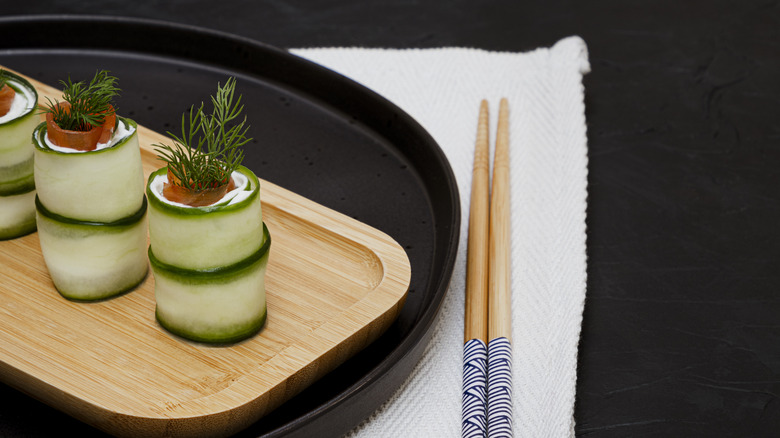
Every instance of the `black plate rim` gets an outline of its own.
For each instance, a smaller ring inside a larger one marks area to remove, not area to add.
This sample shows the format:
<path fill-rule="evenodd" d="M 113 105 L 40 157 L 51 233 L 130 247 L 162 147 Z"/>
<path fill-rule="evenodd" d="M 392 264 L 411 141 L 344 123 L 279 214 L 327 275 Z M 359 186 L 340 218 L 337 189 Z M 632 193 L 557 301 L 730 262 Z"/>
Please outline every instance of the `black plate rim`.
<path fill-rule="evenodd" d="M 59 24 L 108 25 L 145 27 L 165 32 L 184 33 L 244 46 L 283 58 L 290 63 L 291 68 L 305 70 L 313 75 L 324 77 L 346 90 L 356 93 L 368 102 L 382 107 L 399 118 L 399 126 L 406 125 L 412 134 L 417 136 L 430 146 L 430 153 L 442 172 L 441 181 L 447 190 L 450 222 L 446 224 L 437 224 L 444 232 L 436 232 L 434 260 L 434 266 L 429 274 L 432 278 L 437 269 L 441 273 L 426 292 L 430 297 L 427 306 L 405 338 L 375 367 L 362 379 L 345 389 L 325 403 L 263 436 L 267 437 L 292 436 L 308 436 L 330 417 L 342 414 L 343 418 L 334 422 L 332 430 L 341 434 L 348 431 L 375 411 L 382 403 L 366 403 L 370 396 L 380 394 L 379 399 L 386 400 L 404 383 L 421 357 L 425 347 L 429 343 L 440 308 L 449 286 L 458 250 L 461 216 L 460 198 L 457 183 L 451 167 L 442 149 L 424 128 L 403 110 L 377 93 L 336 72 L 277 47 L 241 36 L 196 26 L 151 19 L 94 15 L 49 14 L 43 15 L 15 15 L 0 17 L 0 28 L 11 26 L 42 26 Z M 129 50 L 133 47 L 117 47 L 113 44 L 102 48 L 122 50 Z M 23 48 L 16 46 L 8 47 L 0 46 L 0 50 Z M 313 94 L 313 90 L 302 90 Z"/>

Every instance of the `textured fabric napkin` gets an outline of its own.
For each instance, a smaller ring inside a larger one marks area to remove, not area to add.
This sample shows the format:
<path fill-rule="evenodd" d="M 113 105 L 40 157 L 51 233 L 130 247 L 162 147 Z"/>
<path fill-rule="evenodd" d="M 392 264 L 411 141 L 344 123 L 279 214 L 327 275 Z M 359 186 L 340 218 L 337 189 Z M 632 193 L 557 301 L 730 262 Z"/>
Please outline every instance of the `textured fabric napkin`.
<path fill-rule="evenodd" d="M 428 130 L 444 151 L 452 167 L 458 183 L 463 214 L 459 250 L 451 284 L 442 306 L 431 342 L 410 377 L 382 407 L 350 433 L 349 437 L 457 437 L 461 431 L 461 398 L 466 249 L 472 164 L 480 99 L 489 99 L 492 151 L 494 144 L 499 99 L 507 96 L 510 108 L 510 123 L 512 230 L 512 276 L 514 431 L 517 437 L 573 437 L 577 353 L 586 289 L 586 243 L 587 147 L 582 76 L 590 70 L 586 45 L 579 37 L 568 37 L 549 47 L 526 53 L 508 53 L 456 48 L 395 50 L 348 48 L 300 49 L 291 51 L 336 71 L 376 91 L 406 111 Z"/>

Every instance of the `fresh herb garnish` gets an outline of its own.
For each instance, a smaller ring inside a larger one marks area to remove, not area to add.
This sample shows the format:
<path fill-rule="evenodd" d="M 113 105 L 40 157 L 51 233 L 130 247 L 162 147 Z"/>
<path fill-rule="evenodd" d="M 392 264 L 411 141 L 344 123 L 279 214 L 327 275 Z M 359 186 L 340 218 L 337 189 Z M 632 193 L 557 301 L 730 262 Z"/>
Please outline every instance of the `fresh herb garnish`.
<path fill-rule="evenodd" d="M 182 115 L 182 133 L 180 137 L 170 132 L 167 133 L 173 140 L 173 146 L 162 144 L 153 145 L 159 154 L 158 158 L 166 162 L 169 170 L 176 180 L 168 182 L 195 190 L 201 190 L 219 187 L 228 183 L 232 172 L 237 169 L 244 157 L 244 152 L 239 148 L 253 139 L 246 137 L 249 127 L 246 123 L 246 116 L 241 122 L 235 122 L 242 112 L 241 96 L 234 100 L 234 95 L 236 82 L 234 78 L 229 78 L 224 87 L 218 84 L 216 96 L 210 96 L 214 111 L 210 114 L 205 114 L 203 102 L 198 108 L 191 106 L 188 118 L 186 112 Z"/>
<path fill-rule="evenodd" d="M 6 70 L 2 69 L 0 69 L 0 89 L 2 89 L 6 84 L 9 77 Z"/>
<path fill-rule="evenodd" d="M 62 129 L 76 131 L 89 131 L 94 127 L 102 125 L 106 117 L 114 112 L 111 105 L 114 97 L 118 96 L 120 89 L 116 87 L 117 78 L 110 75 L 108 71 L 103 70 L 97 72 L 87 86 L 83 81 L 73 83 L 69 77 L 67 81 L 60 81 L 63 87 L 63 98 L 71 107 L 63 108 L 55 98 L 54 102 L 47 97 L 48 105 L 41 113 L 52 113 L 54 122 Z"/>

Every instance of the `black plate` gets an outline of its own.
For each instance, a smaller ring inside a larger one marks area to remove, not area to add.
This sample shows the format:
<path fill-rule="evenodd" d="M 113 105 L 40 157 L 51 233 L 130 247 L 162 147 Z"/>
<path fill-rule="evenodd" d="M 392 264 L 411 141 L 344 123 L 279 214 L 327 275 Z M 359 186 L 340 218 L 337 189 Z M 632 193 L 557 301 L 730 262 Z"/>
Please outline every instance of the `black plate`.
<path fill-rule="evenodd" d="M 449 283 L 457 249 L 460 224 L 459 192 L 447 160 L 434 140 L 407 114 L 377 94 L 333 72 L 283 51 L 251 40 L 197 28 L 154 21 L 100 17 L 38 16 L 0 18 L 0 63 L 53 86 L 70 75 L 74 80 L 90 79 L 97 69 L 108 69 L 119 78 L 123 92 L 117 103 L 119 113 L 159 132 L 179 130 L 182 111 L 212 95 L 217 83 L 235 75 L 244 100 L 254 142 L 247 146 L 245 164 L 259 176 L 386 232 L 406 249 L 413 269 L 408 298 L 399 318 L 378 341 L 238 436 L 339 436 L 351 429 L 387 400 L 411 372 L 432 335 L 433 324 Z M 69 431 L 82 435 L 98 435 L 97 431 L 4 385 L 0 385 L 4 408 L 0 412 L 0 436 L 49 436 Z"/>

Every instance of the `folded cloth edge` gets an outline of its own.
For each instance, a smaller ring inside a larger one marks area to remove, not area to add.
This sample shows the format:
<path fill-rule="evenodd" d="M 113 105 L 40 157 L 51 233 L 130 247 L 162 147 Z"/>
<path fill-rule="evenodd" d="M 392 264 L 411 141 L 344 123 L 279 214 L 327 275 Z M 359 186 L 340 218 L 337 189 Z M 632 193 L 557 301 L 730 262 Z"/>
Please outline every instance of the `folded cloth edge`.
<path fill-rule="evenodd" d="M 450 53 L 455 55 L 473 52 L 488 53 L 492 58 L 511 57 L 527 55 L 544 55 L 555 60 L 554 64 L 562 63 L 567 65 L 567 69 L 573 70 L 580 74 L 579 79 L 580 94 L 578 111 L 582 114 L 573 114 L 573 125 L 581 122 L 584 159 L 581 163 L 584 168 L 584 173 L 578 176 L 587 179 L 587 140 L 585 134 L 584 99 L 584 89 L 581 83 L 581 75 L 590 72 L 587 45 L 579 36 L 572 36 L 560 40 L 548 48 L 540 48 L 530 51 L 521 53 L 498 51 L 492 51 L 475 48 L 451 47 L 424 49 L 415 48 L 409 49 L 390 49 L 355 47 L 338 47 L 306 49 L 291 49 L 291 53 L 298 54 L 317 62 L 317 51 L 333 52 L 342 50 L 354 53 L 380 53 L 387 52 L 408 53 L 432 51 Z M 582 310 L 584 306 L 585 291 L 584 276 L 585 257 L 584 250 L 584 235 L 582 241 L 582 294 L 580 303 L 573 303 L 579 310 L 578 314 L 567 315 L 573 319 L 579 318 L 578 321 L 568 321 L 576 324 L 576 339 L 574 339 L 574 364 L 576 368 L 577 347 L 581 325 Z M 419 370 L 415 369 L 406 381 L 396 392 L 371 418 L 375 418 L 403 393 L 409 385 L 419 386 L 419 382 L 412 381 Z M 332 67 L 332 61 L 328 59 L 321 64 L 348 77 L 352 74 L 349 68 L 343 69 L 336 65 Z M 574 393 L 572 388 L 570 409 L 570 418 L 566 426 L 567 432 L 572 436 L 574 427 L 573 412 L 573 401 Z M 376 434 L 376 428 L 367 427 L 365 422 L 351 434 L 370 435 L 372 430 Z M 431 367 L 430 363 L 423 364 L 432 347 L 430 344 L 418 367 Z M 408 112 L 410 111 L 390 96 L 385 96 Z M 587 195 L 585 182 L 585 191 L 580 193 L 583 206 Z M 572 377 L 571 387 L 576 386 L 576 372 Z M 584 231 L 584 220 L 585 208 L 583 207 L 582 215 L 582 226 Z M 383 90 L 368 86 L 383 95 Z M 462 291 L 449 290 L 448 295 Z M 422 127 L 429 129 L 425 122 L 421 122 Z M 361 77 L 352 78 L 360 82 Z M 437 326 L 436 332 L 442 330 Z M 573 341 L 567 337 L 567 342 Z M 420 433 L 425 431 L 413 430 Z M 462 222 L 467 224 L 467 219 Z M 466 235 L 463 231 L 462 238 Z M 440 433 L 446 432 L 439 429 Z M 438 335 L 434 332 L 434 338 Z"/>

